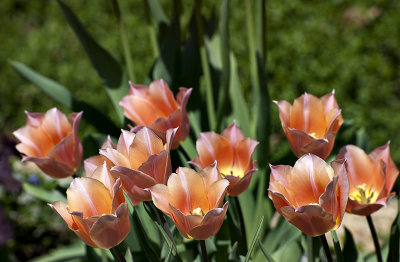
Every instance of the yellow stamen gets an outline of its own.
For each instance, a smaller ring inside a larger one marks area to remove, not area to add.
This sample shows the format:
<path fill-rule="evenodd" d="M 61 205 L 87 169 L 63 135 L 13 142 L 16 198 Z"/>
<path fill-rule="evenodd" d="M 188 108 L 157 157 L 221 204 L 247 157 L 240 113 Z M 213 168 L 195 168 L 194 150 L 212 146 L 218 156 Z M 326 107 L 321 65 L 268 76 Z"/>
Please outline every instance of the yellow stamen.
<path fill-rule="evenodd" d="M 221 172 L 221 176 L 224 178 L 226 176 L 231 176 L 240 177 L 240 178 L 244 176 L 244 172 L 240 170 L 236 169 L 227 169 L 223 170 L 223 169 L 219 172 Z"/>
<path fill-rule="evenodd" d="M 193 215 L 197 215 L 204 216 L 204 211 L 199 207 L 195 209 L 192 211 L 190 211 L 190 214 Z"/>
<path fill-rule="evenodd" d="M 377 200 L 378 196 L 378 193 L 373 191 L 373 185 L 368 189 L 366 188 L 366 184 L 361 184 L 363 185 L 356 185 L 355 187 L 357 190 L 350 194 L 349 197 L 352 200 L 354 200 L 362 204 L 368 204 L 373 203 Z"/>

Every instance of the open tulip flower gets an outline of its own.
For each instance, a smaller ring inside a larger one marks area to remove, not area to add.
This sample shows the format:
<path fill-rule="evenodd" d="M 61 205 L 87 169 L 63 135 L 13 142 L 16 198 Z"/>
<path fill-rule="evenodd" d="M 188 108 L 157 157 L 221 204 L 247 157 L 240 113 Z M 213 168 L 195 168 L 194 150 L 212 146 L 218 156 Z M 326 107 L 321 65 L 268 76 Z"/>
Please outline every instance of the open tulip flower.
<path fill-rule="evenodd" d="M 93 156 L 88 158 L 84 160 L 84 165 L 85 173 L 88 175 L 92 174 L 97 167 L 101 165 L 105 162 L 109 168 L 115 165 L 107 158 L 102 155 L 96 155 L 98 156 Z M 109 135 L 105 141 L 104 141 L 102 146 L 101 149 L 111 148 L 116 150 L 117 146 L 111 139 Z"/>
<path fill-rule="evenodd" d="M 43 172 L 52 177 L 57 178 L 62 178 L 70 176 L 74 174 L 80 165 L 83 151 L 81 143 L 78 136 L 78 126 L 83 112 L 69 114 L 69 122 L 65 115 L 56 108 L 52 108 L 45 113 L 31 113 L 26 111 L 27 117 L 26 125 L 13 132 L 14 136 L 18 138 L 21 142 L 15 147 L 23 156 L 22 162 L 29 161 L 34 162 Z"/>
<path fill-rule="evenodd" d="M 294 101 L 293 106 L 286 101 L 273 101 L 278 105 L 279 111 L 279 115 L 284 132 L 288 139 L 291 149 L 298 158 L 307 153 L 311 153 L 325 159 L 329 156 L 332 150 L 337 132 L 343 123 L 343 119 L 334 95 L 334 90 L 333 92 L 319 98 L 307 93 L 305 93 Z"/>
<path fill-rule="evenodd" d="M 181 88 L 175 99 L 167 84 L 161 79 L 152 82 L 149 86 L 130 84 L 130 91 L 128 95 L 122 98 L 119 104 L 123 107 L 125 116 L 137 125 L 132 131 L 136 132 L 143 126 L 148 126 L 161 137 L 165 142 L 166 138 L 166 130 L 179 127 L 174 138 L 172 145 L 172 149 L 177 148 L 181 141 L 185 140 L 189 133 L 189 122 L 186 111 L 186 106 L 191 93 L 192 89 Z"/>
<path fill-rule="evenodd" d="M 221 135 L 214 132 L 202 132 L 196 143 L 196 147 L 199 155 L 194 158 L 190 163 L 196 166 L 200 169 L 204 168 L 217 161 L 219 170 L 222 176 L 230 182 L 227 193 L 233 196 L 237 196 L 247 189 L 253 173 L 257 170 L 256 165 L 256 161 L 252 161 L 252 155 L 259 142 L 249 138 L 245 138 L 242 132 L 235 123 L 233 123 L 223 131 Z"/>
<path fill-rule="evenodd" d="M 276 209 L 286 220 L 308 235 L 315 236 L 321 235 L 340 226 L 345 210 L 348 198 L 349 190 L 349 184 L 344 164 L 345 160 L 336 160 L 332 162 L 330 166 L 322 159 L 312 154 L 307 154 L 298 159 L 293 167 L 284 165 L 270 166 L 271 170 L 269 192 L 269 196 L 273 202 Z"/>
<path fill-rule="evenodd" d="M 68 204 L 61 201 L 57 201 L 50 205 L 65 221 L 70 229 L 74 231 L 82 241 L 93 247 L 107 249 L 111 248 L 119 244 L 128 234 L 130 230 L 130 226 L 128 206 L 124 198 L 119 179 L 115 181 L 110 174 L 105 164 L 98 167 L 90 177 L 75 178 L 71 184 L 67 191 L 67 198 Z"/>
<path fill-rule="evenodd" d="M 197 240 L 204 240 L 216 234 L 219 230 L 224 220 L 228 205 L 228 201 L 220 208 L 230 181 L 221 178 L 218 170 L 215 164 L 204 169 L 198 173 L 194 170 L 189 168 L 181 167 L 169 177 L 167 185 L 158 184 L 150 188 L 152 199 L 155 206 L 171 218 L 182 235 L 187 238 L 193 238 Z"/>
<path fill-rule="evenodd" d="M 347 159 L 346 166 L 350 187 L 349 198 L 346 211 L 350 213 L 366 216 L 376 211 L 386 205 L 387 201 L 396 193 L 391 193 L 393 187 L 399 173 L 399 171 L 390 156 L 389 142 L 383 146 L 377 148 L 368 155 L 359 147 L 352 145 L 347 145 L 341 149 L 337 157 L 344 157 Z"/>
<path fill-rule="evenodd" d="M 167 142 L 165 145 L 161 138 L 156 135 L 149 127 L 144 127 L 136 133 L 137 134 L 123 130 L 118 142 L 116 149 L 109 147 L 100 150 L 100 154 L 106 157 L 115 166 L 110 169 L 113 176 L 120 177 L 124 189 L 135 206 L 143 201 L 151 201 L 151 193 L 144 190 L 156 184 L 166 184 L 169 176 L 172 173 L 170 155 L 170 148 L 176 129 L 171 129 L 167 131 Z"/>

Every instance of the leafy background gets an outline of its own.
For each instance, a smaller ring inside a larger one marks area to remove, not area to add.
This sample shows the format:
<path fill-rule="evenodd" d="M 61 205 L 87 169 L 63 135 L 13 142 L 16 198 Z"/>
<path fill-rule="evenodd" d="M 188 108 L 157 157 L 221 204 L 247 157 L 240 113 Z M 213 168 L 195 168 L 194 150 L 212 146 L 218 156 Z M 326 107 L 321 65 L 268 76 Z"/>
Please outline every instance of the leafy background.
<path fill-rule="evenodd" d="M 391 140 L 391 150 L 394 161 L 400 164 L 400 119 L 397 115 L 400 110 L 399 62 L 400 58 L 399 41 L 400 33 L 396 25 L 400 24 L 400 3 L 396 1 L 347 1 L 343 0 L 325 1 L 279 1 L 271 0 L 266 3 L 266 53 L 264 60 L 267 73 L 268 88 L 271 100 L 291 101 L 305 91 L 320 96 L 334 90 L 346 122 L 339 132 L 333 154 L 344 144 L 368 141 L 364 146 L 370 150 Z M 2 135 L 1 155 L 3 164 L 10 158 L 13 165 L 13 179 L 2 175 L 0 193 L 1 218 L 10 225 L 12 239 L 1 244 L 1 255 L 14 254 L 18 260 L 25 260 L 48 252 L 51 248 L 70 243 L 71 234 L 62 223 L 51 223 L 55 217 L 50 209 L 44 208 L 42 202 L 21 191 L 18 181 L 41 184 L 50 189 L 57 186 L 49 179 L 35 175 L 35 171 L 20 167 L 15 153 L 12 149 L 13 138 L 11 132 L 25 123 L 24 110 L 42 112 L 52 107 L 60 105 L 18 74 L 10 65 L 10 61 L 19 61 L 45 76 L 67 87 L 74 95 L 89 104 L 99 106 L 114 122 L 118 121 L 97 74 L 78 40 L 68 25 L 56 1 L 45 1 L 1 0 L 0 5 L 1 42 L 0 55 L 0 131 Z M 149 18 L 142 1 L 119 1 L 130 47 L 136 83 L 147 83 L 154 76 L 153 65 L 157 56 L 154 52 L 149 32 Z M 88 1 L 65 0 L 96 40 L 118 61 L 125 61 L 117 21 L 113 12 L 112 1 Z M 251 66 L 248 53 L 245 5 L 243 1 L 230 0 L 229 27 L 230 49 L 235 56 L 238 69 L 235 79 L 244 92 L 245 101 L 251 101 Z M 271 104 L 271 155 L 270 162 L 274 164 L 292 164 L 295 160 L 283 136 L 276 107 Z M 185 0 L 180 7 L 181 17 L 180 37 L 174 41 L 183 45 L 190 35 L 192 1 Z M 220 18 L 221 2 L 203 1 L 202 10 L 210 26 L 205 28 L 206 33 L 213 31 Z M 160 1 L 168 17 L 172 17 L 174 12 L 172 1 Z M 80 132 L 82 137 L 95 129 L 84 121 Z M 184 75 L 177 78 L 174 88 L 185 81 Z M 61 106 L 61 111 L 68 112 L 69 108 Z M 207 125 L 202 125 L 203 131 L 207 130 Z M 256 32 L 256 37 L 263 35 Z"/>

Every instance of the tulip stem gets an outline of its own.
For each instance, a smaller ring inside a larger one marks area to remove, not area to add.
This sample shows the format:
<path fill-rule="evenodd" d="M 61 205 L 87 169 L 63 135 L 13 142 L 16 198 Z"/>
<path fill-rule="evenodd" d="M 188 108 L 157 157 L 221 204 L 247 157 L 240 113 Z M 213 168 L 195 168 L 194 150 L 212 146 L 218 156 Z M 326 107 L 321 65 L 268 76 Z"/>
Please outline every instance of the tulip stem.
<path fill-rule="evenodd" d="M 244 242 L 245 249 L 247 250 L 247 238 L 245 226 L 243 214 L 238 197 L 237 196 L 233 197 L 233 198 L 235 202 L 235 206 L 236 205 L 239 217 L 241 233 L 242 233 L 242 238 Z"/>
<path fill-rule="evenodd" d="M 325 252 L 326 257 L 328 262 L 333 262 L 333 260 L 329 247 L 325 234 L 324 234 L 320 236 L 319 236 L 323 247 Z"/>
<path fill-rule="evenodd" d="M 335 230 L 331 230 L 331 234 L 333 241 L 336 254 L 336 258 L 338 262 L 344 262 L 344 260 L 338 237 Z"/>
<path fill-rule="evenodd" d="M 372 218 L 370 215 L 368 215 L 366 216 L 371 233 L 375 247 L 377 259 L 378 262 L 382 262 L 383 261 L 380 247 L 377 234 L 376 232 Z"/>
<path fill-rule="evenodd" d="M 124 256 L 120 246 L 118 245 L 110 249 L 110 251 L 112 254 L 115 260 L 119 262 L 126 262 L 125 256 Z"/>
<path fill-rule="evenodd" d="M 206 248 L 205 240 L 199 240 L 202 254 L 202 261 L 204 262 L 208 262 L 209 260 L 208 261 L 208 256 Z"/>
<path fill-rule="evenodd" d="M 313 237 L 312 237 L 308 235 L 306 235 L 307 243 L 307 254 L 308 262 L 313 262 L 315 261 L 313 245 Z"/>

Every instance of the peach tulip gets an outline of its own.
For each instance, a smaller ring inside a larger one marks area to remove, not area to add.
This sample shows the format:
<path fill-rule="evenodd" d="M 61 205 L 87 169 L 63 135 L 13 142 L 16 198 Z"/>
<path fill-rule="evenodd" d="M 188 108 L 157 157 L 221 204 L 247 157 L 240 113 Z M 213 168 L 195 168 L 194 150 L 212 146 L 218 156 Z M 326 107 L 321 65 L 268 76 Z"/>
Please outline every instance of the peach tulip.
<path fill-rule="evenodd" d="M 97 168 L 93 174 L 89 177 L 75 178 L 71 184 L 67 191 L 67 198 L 68 204 L 62 201 L 57 201 L 50 205 L 64 220 L 70 229 L 74 231 L 87 245 L 97 248 L 109 249 L 119 244 L 128 234 L 130 230 L 130 226 L 128 206 L 124 198 L 119 179 L 115 181 L 110 175 L 105 163 Z"/>
<path fill-rule="evenodd" d="M 223 222 L 228 206 L 228 201 L 221 207 L 229 182 L 225 179 L 221 179 L 219 172 L 215 164 L 204 169 L 198 173 L 194 170 L 189 168 L 181 167 L 169 177 L 167 185 L 158 184 L 148 189 L 151 193 L 152 199 L 155 206 L 172 219 L 182 236 L 199 240 L 204 240 L 216 234 L 219 230 Z"/>
<path fill-rule="evenodd" d="M 112 175 L 120 178 L 124 189 L 135 206 L 143 201 L 151 201 L 151 193 L 144 190 L 158 183 L 165 184 L 169 176 L 172 172 L 171 168 L 170 153 L 170 148 L 176 129 L 171 129 L 167 131 L 167 142 L 165 145 L 161 138 L 156 135 L 150 128 L 145 127 L 134 133 L 123 130 L 118 142 L 116 149 L 109 147 L 100 150 L 100 154 L 107 158 L 114 166 L 111 170 Z"/>
<path fill-rule="evenodd" d="M 352 145 L 347 145 L 341 149 L 337 157 L 347 157 L 346 167 L 349 179 L 350 188 L 348 204 L 347 205 L 347 212 L 359 215 L 367 216 L 381 208 L 382 206 L 386 206 L 387 201 L 396 193 L 391 193 L 391 192 L 399 173 L 399 171 L 390 156 L 389 142 L 383 146 L 377 148 L 368 155 L 359 147 Z"/>
<path fill-rule="evenodd" d="M 253 173 L 257 170 L 256 165 L 256 161 L 252 161 L 252 155 L 259 142 L 249 138 L 245 138 L 242 132 L 235 123 L 233 123 L 223 131 L 221 135 L 214 132 L 202 132 L 196 143 L 196 147 L 199 155 L 194 158 L 190 163 L 201 169 L 217 161 L 219 170 L 222 176 L 230 182 L 227 193 L 233 196 L 237 196 L 247 189 Z"/>
<path fill-rule="evenodd" d="M 65 115 L 56 108 L 52 108 L 45 113 L 31 113 L 26 111 L 27 117 L 26 125 L 13 132 L 13 134 L 21 141 L 16 147 L 23 156 L 22 162 L 29 161 L 34 162 L 43 172 L 52 177 L 57 178 L 62 178 L 70 176 L 74 174 L 80 165 L 83 151 L 81 143 L 78 136 L 78 126 L 83 112 L 69 114 L 69 122 Z"/>
<path fill-rule="evenodd" d="M 286 101 L 273 101 L 277 104 L 279 111 L 279 115 L 284 132 L 288 139 L 291 149 L 298 158 L 307 153 L 311 153 L 325 159 L 329 156 L 332 150 L 337 132 L 343 123 L 343 119 L 341 115 L 341 110 L 338 105 L 334 96 L 334 90 L 333 92 L 319 98 L 307 93 L 305 93 L 294 101 L 293 106 Z"/>
<path fill-rule="evenodd" d="M 276 209 L 286 220 L 294 225 L 303 232 L 308 235 L 315 236 L 321 235 L 331 230 L 337 229 L 340 225 L 345 211 L 349 193 L 349 184 L 344 164 L 345 160 L 336 160 L 332 162 L 330 166 L 322 159 L 315 155 L 311 154 L 306 154 L 297 160 L 293 168 L 285 165 L 273 166 L 270 165 L 271 171 L 269 191 L 269 197 L 273 202 Z"/>
<path fill-rule="evenodd" d="M 84 160 L 84 165 L 85 173 L 88 175 L 92 174 L 96 168 L 104 163 L 104 161 L 106 162 L 107 166 L 107 167 L 111 167 L 115 165 L 105 157 L 102 155 L 96 155 L 98 156 L 93 156 L 88 158 Z M 116 150 L 117 146 L 111 139 L 109 135 L 105 141 L 104 141 L 102 146 L 101 149 L 112 148 Z"/>
<path fill-rule="evenodd" d="M 161 137 L 165 142 L 166 138 L 166 130 L 179 127 L 174 138 L 172 145 L 172 149 L 179 147 L 180 142 L 185 140 L 189 133 L 189 122 L 186 111 L 186 106 L 191 93 L 192 89 L 181 88 L 175 99 L 174 100 L 173 94 L 166 83 L 161 79 L 152 82 L 149 86 L 130 84 L 130 91 L 128 95 L 122 98 L 119 104 L 123 107 L 125 116 L 137 125 L 132 131 L 136 132 L 143 126 L 148 126 Z"/>

